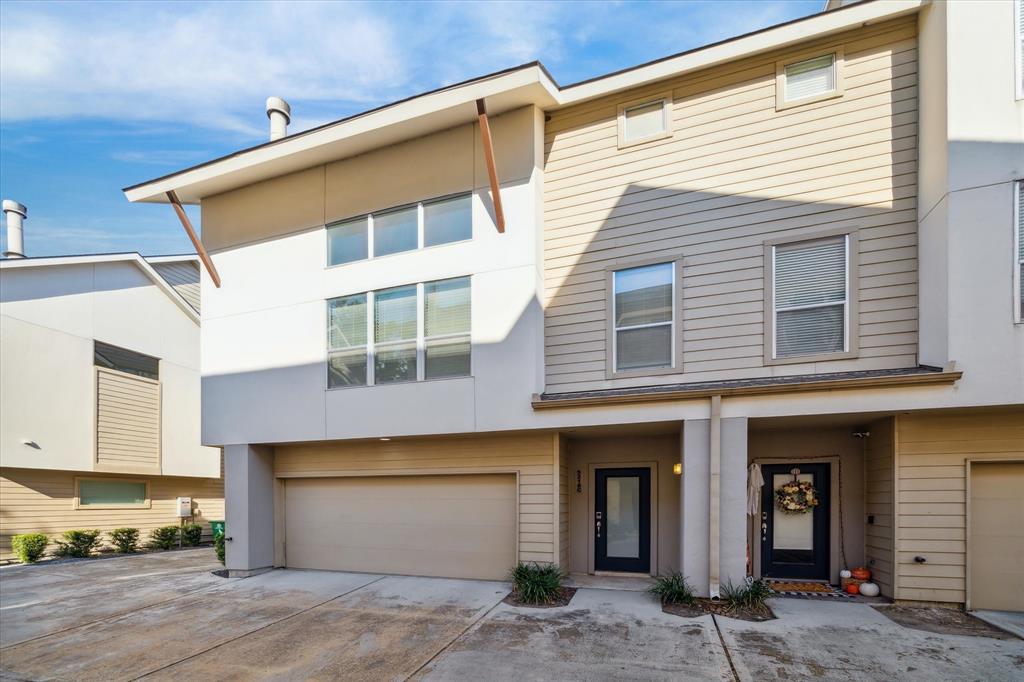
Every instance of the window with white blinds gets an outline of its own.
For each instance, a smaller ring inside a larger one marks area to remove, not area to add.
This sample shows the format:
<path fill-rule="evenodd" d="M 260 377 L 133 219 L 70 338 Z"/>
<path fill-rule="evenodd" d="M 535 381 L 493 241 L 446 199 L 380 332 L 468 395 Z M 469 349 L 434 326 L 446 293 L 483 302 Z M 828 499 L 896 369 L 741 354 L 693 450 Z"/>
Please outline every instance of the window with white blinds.
<path fill-rule="evenodd" d="M 830 93 L 836 91 L 836 54 L 829 54 L 787 65 L 784 69 L 784 101 L 793 102 Z"/>
<path fill-rule="evenodd" d="M 675 263 L 663 263 L 620 270 L 613 273 L 612 315 L 614 324 L 612 346 L 614 371 L 627 371 L 673 367 L 675 330 L 674 299 Z"/>
<path fill-rule="evenodd" d="M 1015 254 L 1016 265 L 1014 275 L 1015 280 L 1014 287 L 1016 297 L 1015 322 L 1024 322 L 1024 181 L 1016 181 L 1015 186 Z"/>
<path fill-rule="evenodd" d="M 843 236 L 831 238 L 772 246 L 773 306 L 773 358 L 784 358 L 846 352 L 848 348 L 849 237 Z"/>
<path fill-rule="evenodd" d="M 1024 99 L 1024 0 L 1014 0 L 1015 47 L 1015 86 L 1017 99 Z"/>
<path fill-rule="evenodd" d="M 452 377 L 469 376 L 471 372 L 471 289 L 469 277 L 461 277 L 356 294 L 328 300 L 328 388 L 375 385 Z"/>

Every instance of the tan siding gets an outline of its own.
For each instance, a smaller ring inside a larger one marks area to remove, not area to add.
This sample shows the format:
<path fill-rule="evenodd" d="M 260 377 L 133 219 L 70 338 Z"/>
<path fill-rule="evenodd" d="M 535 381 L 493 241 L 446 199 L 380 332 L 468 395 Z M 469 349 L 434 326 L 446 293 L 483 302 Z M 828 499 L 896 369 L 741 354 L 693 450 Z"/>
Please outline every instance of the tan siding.
<path fill-rule="evenodd" d="M 549 562 L 555 561 L 555 513 L 554 475 L 557 459 L 557 440 L 550 434 L 527 435 L 444 438 L 402 439 L 389 442 L 317 443 L 282 446 L 275 448 L 275 474 L 280 477 L 347 476 L 517 472 L 519 476 L 519 560 Z"/>
<path fill-rule="evenodd" d="M 224 520 L 223 479 L 118 475 L 118 477 L 150 482 L 151 508 L 115 509 L 74 509 L 75 476 L 103 477 L 93 472 L 76 472 L 5 468 L 0 476 L 0 558 L 10 558 L 10 537 L 15 534 L 42 532 L 56 538 L 65 530 L 97 528 L 105 532 L 118 527 L 140 528 L 142 541 L 147 540 L 150 530 L 159 526 L 177 524 L 176 496 L 192 496 L 196 511 L 196 522 L 204 525 L 204 533 L 209 540 L 209 520 Z"/>
<path fill-rule="evenodd" d="M 1024 460 L 1024 409 L 994 410 L 981 412 L 937 413 L 901 415 L 896 418 L 896 502 L 898 509 L 897 538 L 896 599 L 961 603 L 965 601 L 966 547 L 967 537 L 966 511 L 967 459 Z M 915 556 L 925 556 L 926 563 L 920 564 L 914 561 Z"/>
<path fill-rule="evenodd" d="M 894 461 L 895 431 L 893 418 L 887 418 L 870 424 L 871 437 L 867 439 L 865 454 L 865 514 L 873 516 L 874 523 L 865 525 L 865 558 L 883 595 L 891 597 L 893 593 L 894 532 Z"/>
<path fill-rule="evenodd" d="M 568 571 L 571 564 L 570 515 L 570 486 L 574 484 L 570 480 L 570 470 L 568 464 L 568 444 L 566 439 L 560 435 L 558 446 L 558 517 L 557 521 L 559 530 L 559 563 L 563 570 Z"/>
<path fill-rule="evenodd" d="M 200 292 L 200 282 L 198 266 L 194 262 L 188 261 L 181 262 L 151 263 L 152 267 L 197 311 L 201 311 Z"/>
<path fill-rule="evenodd" d="M 845 90 L 841 98 L 775 111 L 775 61 L 792 52 L 780 52 L 729 64 L 551 113 L 545 135 L 545 238 L 546 384 L 549 390 L 582 390 L 671 382 L 906 366 L 916 364 L 917 328 L 916 193 L 917 76 L 916 30 L 913 20 L 899 20 L 800 47 L 800 51 L 843 45 Z M 822 230 L 858 230 L 860 262 L 859 358 L 848 360 L 764 368 L 764 240 L 804 236 Z M 639 257 L 683 257 L 682 287 L 678 297 L 683 335 L 681 374 L 605 380 L 606 269 Z M 619 150 L 616 121 L 617 104 L 670 90 L 673 94 L 674 137 Z"/>
<path fill-rule="evenodd" d="M 104 368 L 97 368 L 96 466 L 98 470 L 117 471 L 159 472 L 161 448 L 160 421 L 160 382 Z"/>

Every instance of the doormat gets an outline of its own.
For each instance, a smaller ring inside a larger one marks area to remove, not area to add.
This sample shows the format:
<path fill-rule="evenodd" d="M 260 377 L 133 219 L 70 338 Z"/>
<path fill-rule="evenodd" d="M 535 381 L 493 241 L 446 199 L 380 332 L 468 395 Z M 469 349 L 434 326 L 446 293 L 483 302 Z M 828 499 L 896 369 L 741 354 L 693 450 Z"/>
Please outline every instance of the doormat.
<path fill-rule="evenodd" d="M 855 599 L 854 595 L 843 592 L 826 583 L 782 581 L 769 580 L 769 584 L 771 588 L 777 595 L 785 597 L 839 599 Z"/>

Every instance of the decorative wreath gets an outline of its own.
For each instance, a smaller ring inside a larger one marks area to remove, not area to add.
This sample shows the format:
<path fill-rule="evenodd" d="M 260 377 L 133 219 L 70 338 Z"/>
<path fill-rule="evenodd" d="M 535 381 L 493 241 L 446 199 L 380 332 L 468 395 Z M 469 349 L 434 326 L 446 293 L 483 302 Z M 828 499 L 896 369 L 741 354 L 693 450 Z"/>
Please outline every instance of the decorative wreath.
<path fill-rule="evenodd" d="M 815 489 L 810 481 L 794 480 L 784 484 L 775 490 L 775 495 L 778 508 L 784 512 L 794 514 L 802 514 L 810 512 L 814 507 L 821 504 Z"/>

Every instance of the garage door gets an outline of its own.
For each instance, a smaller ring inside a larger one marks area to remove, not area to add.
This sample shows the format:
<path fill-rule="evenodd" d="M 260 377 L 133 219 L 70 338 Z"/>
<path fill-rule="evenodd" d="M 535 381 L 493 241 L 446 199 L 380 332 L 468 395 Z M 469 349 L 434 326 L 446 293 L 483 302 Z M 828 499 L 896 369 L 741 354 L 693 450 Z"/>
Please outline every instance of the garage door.
<path fill-rule="evenodd" d="M 1012 463 L 976 463 L 971 465 L 970 550 L 970 605 L 972 609 L 986 609 L 1024 611 L 1024 493 L 1024 462 Z"/>
<path fill-rule="evenodd" d="M 478 475 L 408 476 L 286 479 L 285 487 L 285 562 L 289 567 L 465 578 L 504 579 L 515 562 L 516 488 L 514 475 Z"/>

